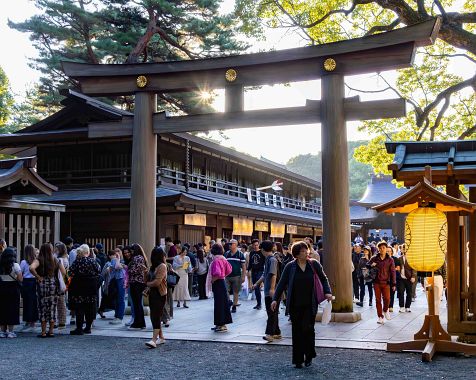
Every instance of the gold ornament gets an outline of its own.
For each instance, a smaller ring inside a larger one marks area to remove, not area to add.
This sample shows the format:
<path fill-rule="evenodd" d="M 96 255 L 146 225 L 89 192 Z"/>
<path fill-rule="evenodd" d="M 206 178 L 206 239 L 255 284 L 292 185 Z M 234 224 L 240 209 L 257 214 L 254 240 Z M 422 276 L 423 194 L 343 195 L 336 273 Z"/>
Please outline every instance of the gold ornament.
<path fill-rule="evenodd" d="M 137 77 L 136 82 L 137 86 L 140 88 L 144 88 L 147 84 L 147 80 L 146 76 L 141 75 Z"/>
<path fill-rule="evenodd" d="M 236 80 L 237 76 L 237 72 L 233 69 L 228 69 L 225 74 L 225 77 L 228 82 L 232 82 Z"/>
<path fill-rule="evenodd" d="M 336 61 L 332 58 L 327 58 L 324 62 L 324 64 L 323 65 L 325 70 L 331 72 L 329 71 L 334 71 L 336 67 Z"/>

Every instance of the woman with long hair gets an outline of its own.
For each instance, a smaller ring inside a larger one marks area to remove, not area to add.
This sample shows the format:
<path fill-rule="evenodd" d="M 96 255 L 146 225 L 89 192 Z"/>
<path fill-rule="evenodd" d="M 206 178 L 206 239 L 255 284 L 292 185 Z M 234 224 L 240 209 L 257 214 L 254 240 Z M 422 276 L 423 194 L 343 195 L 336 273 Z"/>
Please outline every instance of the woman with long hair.
<path fill-rule="evenodd" d="M 223 255 L 224 254 L 224 250 L 221 244 L 214 244 L 211 249 L 211 253 L 214 257 L 209 269 L 207 280 L 207 289 L 211 289 L 213 291 L 214 299 L 214 323 L 215 327 L 211 328 L 216 332 L 227 332 L 228 330 L 226 325 L 233 323 L 230 308 L 230 302 L 226 286 L 225 279 L 232 271 L 231 265 Z"/>
<path fill-rule="evenodd" d="M 365 294 L 365 288 L 367 287 L 369 295 L 369 306 L 372 306 L 373 294 L 373 285 L 372 280 L 369 275 L 369 270 L 367 266 L 371 257 L 371 248 L 368 246 L 364 246 L 363 251 L 363 256 L 359 260 L 357 268 L 357 275 L 359 282 L 360 293 L 359 296 L 359 301 L 355 304 L 363 308 L 363 302 Z"/>
<path fill-rule="evenodd" d="M 37 287 L 38 307 L 39 317 L 41 324 L 41 334 L 38 336 L 42 338 L 49 337 L 54 337 L 54 328 L 56 320 L 56 310 L 58 299 L 59 290 L 58 281 L 58 271 L 64 276 L 66 272 L 62 262 L 57 260 L 53 254 L 53 246 L 49 243 L 45 243 L 40 248 L 38 256 L 30 266 L 30 272 L 34 275 L 37 280 Z M 50 329 L 46 332 L 47 323 Z"/>
<path fill-rule="evenodd" d="M 179 275 L 180 279 L 174 290 L 173 296 L 174 301 L 177 301 L 177 307 L 180 307 L 180 302 L 183 302 L 183 307 L 188 309 L 187 302 L 191 299 L 188 284 L 188 273 L 192 271 L 191 264 L 191 259 L 187 256 L 188 250 L 186 247 L 183 247 L 179 255 L 175 256 L 173 260 L 173 268 L 176 272 Z"/>
<path fill-rule="evenodd" d="M 286 309 L 290 314 L 292 323 L 292 351 L 293 349 L 292 361 L 296 368 L 302 368 L 303 361 L 306 367 L 310 366 L 314 357 L 316 357 L 315 346 L 315 334 L 314 325 L 318 307 L 317 292 L 314 286 L 316 275 L 321 283 L 327 300 L 331 300 L 332 296 L 329 282 L 319 262 L 309 258 L 310 251 L 308 243 L 301 241 L 292 245 L 292 255 L 296 259 L 286 266 L 282 274 L 274 295 L 271 309 L 275 311 L 285 289 L 288 290 L 287 296 Z"/>
<path fill-rule="evenodd" d="M 10 248 L 6 248 L 2 252 L 0 256 L 0 338 L 15 338 L 16 336 L 13 330 L 15 325 L 20 323 L 19 313 L 20 309 L 20 293 L 19 284 L 23 279 L 20 267 L 16 261 L 16 254 L 14 250 Z"/>
<path fill-rule="evenodd" d="M 161 328 L 161 322 L 162 316 L 166 302 L 167 292 L 167 275 L 166 256 L 164 250 L 160 247 L 155 247 L 151 253 L 151 264 L 148 276 L 147 286 L 149 289 L 149 295 L 150 317 L 153 328 L 153 335 L 151 340 L 145 344 L 150 348 L 156 348 L 157 344 L 162 344 L 166 342 Z M 156 341 L 160 338 L 159 343 Z"/>
<path fill-rule="evenodd" d="M 77 255 L 76 259 L 71 266 L 69 272 L 72 278 L 68 291 L 68 296 L 70 308 L 75 311 L 76 317 L 76 329 L 69 332 L 72 335 L 77 335 L 90 334 L 93 321 L 95 319 L 97 306 L 97 293 L 99 276 L 101 269 L 95 258 L 91 257 L 91 252 L 88 245 L 84 244 L 77 248 Z M 83 331 L 83 323 L 86 322 L 86 326 Z"/>
<path fill-rule="evenodd" d="M 203 249 L 199 248 L 198 250 L 197 248 L 197 263 L 198 267 L 197 272 L 198 280 L 198 284 L 199 300 L 202 300 L 207 299 L 205 287 L 209 264 L 208 266 L 208 260 L 205 259 Z"/>
<path fill-rule="evenodd" d="M 66 300 L 66 292 L 59 292 L 57 307 L 57 311 L 58 325 L 59 329 L 65 328 L 66 322 L 67 313 Z M 66 245 L 61 242 L 55 243 L 55 254 L 56 258 L 60 261 L 67 272 L 69 268 L 69 258 Z M 67 277 L 65 274 L 63 277 L 63 281 L 67 284 Z"/>
<path fill-rule="evenodd" d="M 131 246 L 132 254 L 132 259 L 128 267 L 130 291 L 134 310 L 134 320 L 129 329 L 143 329 L 146 327 L 142 300 L 143 296 L 143 292 L 146 287 L 146 283 L 145 279 L 148 272 L 148 261 L 142 247 L 138 244 L 134 244 Z"/>
<path fill-rule="evenodd" d="M 25 324 L 21 332 L 30 332 L 35 328 L 35 324 L 38 320 L 38 311 L 36 287 L 36 280 L 33 274 L 31 273 L 29 267 L 37 257 L 36 248 L 32 245 L 25 245 L 24 251 L 25 259 L 20 262 L 20 266 L 23 278 L 23 283 L 21 291 L 23 302 L 23 321 Z"/>

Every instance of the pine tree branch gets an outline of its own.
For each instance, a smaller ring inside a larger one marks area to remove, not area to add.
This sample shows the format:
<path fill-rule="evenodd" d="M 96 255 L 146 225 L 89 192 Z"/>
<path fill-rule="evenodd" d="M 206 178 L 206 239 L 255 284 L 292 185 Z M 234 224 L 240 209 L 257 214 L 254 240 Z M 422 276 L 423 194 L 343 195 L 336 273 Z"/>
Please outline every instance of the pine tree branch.
<path fill-rule="evenodd" d="M 424 54 L 429 56 L 438 58 L 447 57 L 453 58 L 456 57 L 462 57 L 466 58 L 474 63 L 476 63 L 476 59 L 473 58 L 466 54 L 460 53 L 462 54 L 432 54 L 425 51 L 420 51 L 422 52 L 417 52 L 417 54 Z"/>
<path fill-rule="evenodd" d="M 452 12 L 448 12 L 446 15 L 448 20 L 451 22 L 460 24 L 467 23 L 476 23 L 476 12 L 462 13 Z"/>
<path fill-rule="evenodd" d="M 445 20 L 447 19 L 447 14 L 443 6 L 439 0 L 433 0 L 434 2 L 434 3 L 439 10 L 441 15 L 444 21 Z"/>

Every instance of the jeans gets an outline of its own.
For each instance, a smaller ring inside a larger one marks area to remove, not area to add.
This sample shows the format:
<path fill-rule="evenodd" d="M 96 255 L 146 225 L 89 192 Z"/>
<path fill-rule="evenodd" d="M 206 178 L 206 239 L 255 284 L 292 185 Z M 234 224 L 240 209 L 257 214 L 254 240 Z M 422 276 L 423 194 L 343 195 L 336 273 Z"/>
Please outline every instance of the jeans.
<path fill-rule="evenodd" d="M 115 318 L 121 319 L 122 320 L 124 316 L 125 308 L 125 298 L 124 279 L 122 278 L 120 279 L 114 279 L 115 282 L 116 280 L 117 286 L 117 291 L 115 307 Z"/>
<path fill-rule="evenodd" d="M 376 302 L 377 311 L 378 317 L 383 318 L 383 312 L 387 312 L 389 307 L 390 299 L 390 285 L 386 283 L 379 283 L 375 282 L 374 287 Z M 382 308 L 382 298 L 383 300 L 383 311 Z"/>
<path fill-rule="evenodd" d="M 357 270 L 354 270 L 352 273 L 353 292 L 353 294 L 355 299 L 359 299 L 359 280 L 357 274 Z"/>
<path fill-rule="evenodd" d="M 412 300 L 412 290 L 413 284 L 409 279 L 405 279 L 401 278 L 398 285 L 399 303 L 399 307 L 401 308 L 405 306 L 405 308 L 410 308 Z M 405 297 L 405 291 L 406 293 L 406 300 Z"/>
<path fill-rule="evenodd" d="M 253 269 L 251 275 L 252 279 L 252 283 L 254 284 L 260 279 L 263 274 L 263 271 L 255 271 Z M 261 306 L 261 289 L 259 286 L 254 289 L 257 303 L 257 305 Z"/>
<path fill-rule="evenodd" d="M 360 292 L 360 297 L 359 299 L 361 303 L 363 302 L 365 294 L 365 288 L 367 287 L 369 295 L 369 303 L 372 303 L 373 296 L 372 283 L 373 282 L 365 282 L 364 278 L 360 278 L 359 280 Z"/>
<path fill-rule="evenodd" d="M 281 335 L 281 330 L 280 332 L 278 317 L 279 305 L 273 312 L 271 309 L 272 297 L 270 296 L 265 296 L 265 303 L 267 315 L 268 316 L 267 321 L 265 333 L 267 335 Z"/>

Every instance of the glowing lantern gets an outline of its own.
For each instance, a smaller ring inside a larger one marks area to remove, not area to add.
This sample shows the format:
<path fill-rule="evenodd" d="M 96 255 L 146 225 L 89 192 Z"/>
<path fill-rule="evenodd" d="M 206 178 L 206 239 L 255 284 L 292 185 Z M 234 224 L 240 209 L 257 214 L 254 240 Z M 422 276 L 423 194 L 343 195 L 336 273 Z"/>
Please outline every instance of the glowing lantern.
<path fill-rule="evenodd" d="M 445 214 L 435 208 L 425 207 L 419 207 L 408 214 L 405 225 L 405 242 L 407 250 L 406 256 L 411 267 L 416 270 L 428 272 L 437 270 L 444 264 L 447 245 L 447 222 Z"/>

